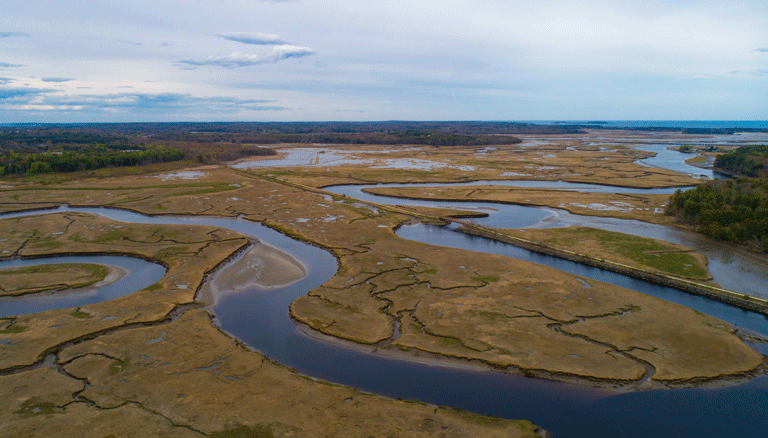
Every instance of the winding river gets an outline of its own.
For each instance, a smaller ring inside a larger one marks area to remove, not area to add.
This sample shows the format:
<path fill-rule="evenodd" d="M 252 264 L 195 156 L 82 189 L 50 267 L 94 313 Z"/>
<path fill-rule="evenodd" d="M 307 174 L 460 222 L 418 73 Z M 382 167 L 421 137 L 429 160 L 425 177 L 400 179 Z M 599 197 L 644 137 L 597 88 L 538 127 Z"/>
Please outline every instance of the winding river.
<path fill-rule="evenodd" d="M 226 228 L 258 239 L 292 255 L 306 266 L 307 277 L 280 289 L 260 290 L 256 288 L 245 293 L 223 297 L 211 309 L 223 329 L 272 359 L 307 375 L 388 396 L 422 401 L 507 418 L 526 418 L 561 437 L 642 437 L 662 435 L 683 437 L 762 436 L 768 428 L 768 376 L 763 376 L 729 387 L 713 389 L 696 388 L 622 393 L 500 373 L 400 360 L 315 339 L 304 334 L 289 317 L 288 306 L 299 297 L 330 279 L 337 271 L 336 259 L 326 251 L 291 239 L 266 227 L 245 220 L 209 217 L 147 216 L 122 210 L 63 207 L 53 210 L 0 216 L 5 217 L 67 211 L 76 211 L 102 216 L 116 221 L 153 224 L 198 224 Z M 490 203 L 472 203 L 471 207 L 487 211 L 491 216 L 476 221 L 485 226 L 515 228 L 584 225 L 666 240 L 692 247 L 707 255 L 715 281 L 730 289 L 765 297 L 768 281 L 765 260 L 685 232 L 640 222 L 572 215 L 564 211 Z M 671 289 L 501 243 L 452 231 L 451 227 L 420 225 L 402 226 L 397 233 L 400 237 L 431 244 L 499 254 L 549 266 L 577 275 L 586 281 L 597 280 L 628 288 L 681 304 L 725 320 L 737 327 L 768 336 L 768 321 L 764 316 Z M 468 207 L 463 203 L 441 203 L 434 201 L 416 201 L 368 195 L 360 192 L 360 186 L 336 186 L 328 190 L 376 203 Z M 529 182 L 504 182 L 504 184 L 592 191 L 618 191 L 622 189 L 582 184 Z M 117 265 L 122 262 L 100 257 L 84 257 L 71 260 Z M 145 287 L 138 283 L 121 288 L 125 294 Z M 754 348 L 768 355 L 768 344 L 754 344 Z M 64 307 L 82 305 L 74 302 L 54 304 Z M 0 262 L 1 268 L 22 261 Z M 18 314 L 27 312 L 19 308 L 8 312 Z M 42 260 L 30 260 L 23 263 L 38 263 Z M 114 299 L 106 295 L 96 300 Z M 39 311 L 39 307 L 30 307 L 28 311 Z"/>
<path fill-rule="evenodd" d="M 719 389 L 703 389 L 699 388 L 621 393 L 499 373 L 425 364 L 389 358 L 310 338 L 298 329 L 288 314 L 288 307 L 295 299 L 328 280 L 336 273 L 336 260 L 324 250 L 295 241 L 259 224 L 243 220 L 206 217 L 151 217 L 125 211 L 100 208 L 63 208 L 38 213 L 75 211 L 103 216 L 117 221 L 158 224 L 198 224 L 226 228 L 258 239 L 293 255 L 307 267 L 307 276 L 300 281 L 276 290 L 264 291 L 258 290 L 222 298 L 212 309 L 223 329 L 274 360 L 310 376 L 393 397 L 418 400 L 506 418 L 526 418 L 561 437 L 646 437 L 662 433 L 679 437 L 732 436 L 757 436 L 767 430 L 768 377 L 759 377 L 738 385 Z M 399 236 L 429 243 L 493 252 L 548 265 L 574 273 L 586 279 L 593 278 L 638 290 L 687 305 L 758 333 L 768 334 L 768 324 L 763 316 L 704 299 L 563 260 L 530 252 L 511 246 L 454 232 L 446 228 L 419 225 L 400 228 Z"/>

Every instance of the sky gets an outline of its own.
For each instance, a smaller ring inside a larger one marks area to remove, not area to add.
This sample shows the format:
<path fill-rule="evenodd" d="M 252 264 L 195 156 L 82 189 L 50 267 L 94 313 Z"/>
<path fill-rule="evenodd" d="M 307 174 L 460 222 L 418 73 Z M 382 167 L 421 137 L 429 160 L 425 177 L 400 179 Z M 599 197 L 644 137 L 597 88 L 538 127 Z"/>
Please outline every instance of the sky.
<path fill-rule="evenodd" d="M 46 1 L 0 2 L 0 123 L 204 121 L 535 120 L 768 120 L 768 5 L 767 1 L 541 1 L 453 0 L 431 1 L 261 0 Z"/>

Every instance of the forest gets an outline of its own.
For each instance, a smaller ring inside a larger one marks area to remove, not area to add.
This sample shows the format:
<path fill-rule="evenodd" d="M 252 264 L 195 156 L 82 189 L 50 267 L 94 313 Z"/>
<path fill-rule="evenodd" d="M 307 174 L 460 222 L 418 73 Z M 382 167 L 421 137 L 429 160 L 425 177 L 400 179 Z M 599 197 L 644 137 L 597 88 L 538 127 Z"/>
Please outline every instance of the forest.
<path fill-rule="evenodd" d="M 726 171 L 726 172 L 739 175 L 753 177 L 759 177 L 768 175 L 768 145 L 752 145 L 740 147 L 729 153 L 717 156 L 715 160 L 714 165 L 717 169 Z"/>
<path fill-rule="evenodd" d="M 177 150 L 154 147 L 143 150 L 132 150 L 116 151 L 101 147 L 84 147 L 77 150 L 69 150 L 65 152 L 39 152 L 35 153 L 9 152 L 0 155 L 0 176 L 7 175 L 34 174 L 56 172 L 71 172 L 87 170 L 93 170 L 108 167 L 119 167 L 143 165 L 181 160 L 185 158 L 185 154 Z"/>
<path fill-rule="evenodd" d="M 193 139 L 185 141 L 171 141 L 155 138 L 149 124 L 142 129 L 128 130 L 126 126 L 143 127 L 139 124 L 128 125 L 114 124 L 83 124 L 77 125 L 0 126 L 0 175 L 18 175 L 54 172 L 66 172 L 87 171 L 108 167 L 137 166 L 183 160 L 194 160 L 200 163 L 218 163 L 231 161 L 252 156 L 277 154 L 273 149 L 250 144 L 239 144 L 228 142 L 197 141 Z"/>
<path fill-rule="evenodd" d="M 677 190 L 671 197 L 668 214 L 676 215 L 686 222 L 696 225 L 699 232 L 719 239 L 733 242 L 753 244 L 768 253 L 768 177 L 760 178 L 743 178 L 736 180 L 715 180 L 686 191 Z"/>
<path fill-rule="evenodd" d="M 383 121 L 379 122 L 225 122 L 187 123 L 129 123 L 60 125 L 56 124 L 0 126 L 0 144 L 6 145 L 21 144 L 47 144 L 60 145 L 70 143 L 77 144 L 99 142 L 108 146 L 122 144 L 143 145 L 161 142 L 253 144 L 269 145 L 283 143 L 318 144 L 412 144 L 436 146 L 476 146 L 514 144 L 522 142 L 514 134 L 572 134 L 585 132 L 582 127 L 567 125 L 549 125 L 513 122 L 429 122 Z"/>

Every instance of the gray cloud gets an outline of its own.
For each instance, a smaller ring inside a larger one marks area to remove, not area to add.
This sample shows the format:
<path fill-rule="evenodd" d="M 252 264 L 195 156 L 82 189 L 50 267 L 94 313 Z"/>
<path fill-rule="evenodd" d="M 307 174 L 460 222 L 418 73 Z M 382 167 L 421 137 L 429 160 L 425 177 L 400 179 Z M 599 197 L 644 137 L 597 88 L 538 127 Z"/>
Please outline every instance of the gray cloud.
<path fill-rule="evenodd" d="M 31 36 L 29 34 L 24 32 L 4 31 L 0 31 L 0 38 L 19 37 L 27 37 Z"/>
<path fill-rule="evenodd" d="M 14 88 L 0 88 L 0 109 L 5 104 L 17 106 L 29 105 L 28 110 L 37 111 L 42 107 L 64 108 L 75 111 L 97 115 L 108 113 L 144 114 L 165 115 L 173 114 L 184 115 L 193 110 L 211 114 L 233 114 L 245 110 L 257 111 L 276 110 L 285 110 L 286 108 L 276 105 L 274 100 L 227 98 L 229 97 L 196 97 L 188 94 L 168 93 L 155 94 L 139 93 L 124 93 L 101 95 L 61 95 L 50 89 Z"/>
<path fill-rule="evenodd" d="M 234 52 L 228 55 L 214 55 L 205 60 L 180 60 L 177 64 L 186 69 L 193 69 L 202 66 L 219 66 L 227 68 L 245 67 L 266 64 L 273 64 L 291 58 L 300 58 L 312 55 L 317 52 L 309 48 L 290 45 L 281 45 L 273 47 L 271 53 L 263 57 L 256 55 Z"/>
<path fill-rule="evenodd" d="M 0 88 L 0 100 L 4 100 L 7 99 L 15 101 L 24 101 L 27 97 L 38 96 L 47 93 L 54 90 L 47 89 L 29 88 Z"/>
<path fill-rule="evenodd" d="M 45 82 L 59 83 L 71 81 L 73 80 L 73 78 L 69 78 L 51 77 L 47 77 L 45 78 L 41 78 L 42 81 Z"/>
<path fill-rule="evenodd" d="M 6 62 L 0 62 L 0 68 L 10 68 L 21 67 L 24 65 L 20 64 L 14 64 Z"/>
<path fill-rule="evenodd" d="M 229 40 L 246 44 L 261 45 L 282 45 L 287 43 L 280 36 L 271 34 L 255 33 L 249 33 L 241 32 L 239 33 L 231 33 L 217 34 L 218 37 Z"/>

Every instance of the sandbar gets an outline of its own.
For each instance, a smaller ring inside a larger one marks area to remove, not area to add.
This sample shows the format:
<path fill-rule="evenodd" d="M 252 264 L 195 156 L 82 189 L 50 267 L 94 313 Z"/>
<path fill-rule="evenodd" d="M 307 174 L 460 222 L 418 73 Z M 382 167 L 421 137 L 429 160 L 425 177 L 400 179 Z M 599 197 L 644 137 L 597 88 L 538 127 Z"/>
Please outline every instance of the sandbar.
<path fill-rule="evenodd" d="M 306 276 L 306 269 L 299 261 L 289 254 L 262 242 L 257 242 L 249 249 L 219 270 L 200 290 L 200 299 L 210 305 L 215 305 L 220 298 L 251 288 L 256 288 L 260 290 L 269 290 L 284 286 L 300 280 Z"/>

